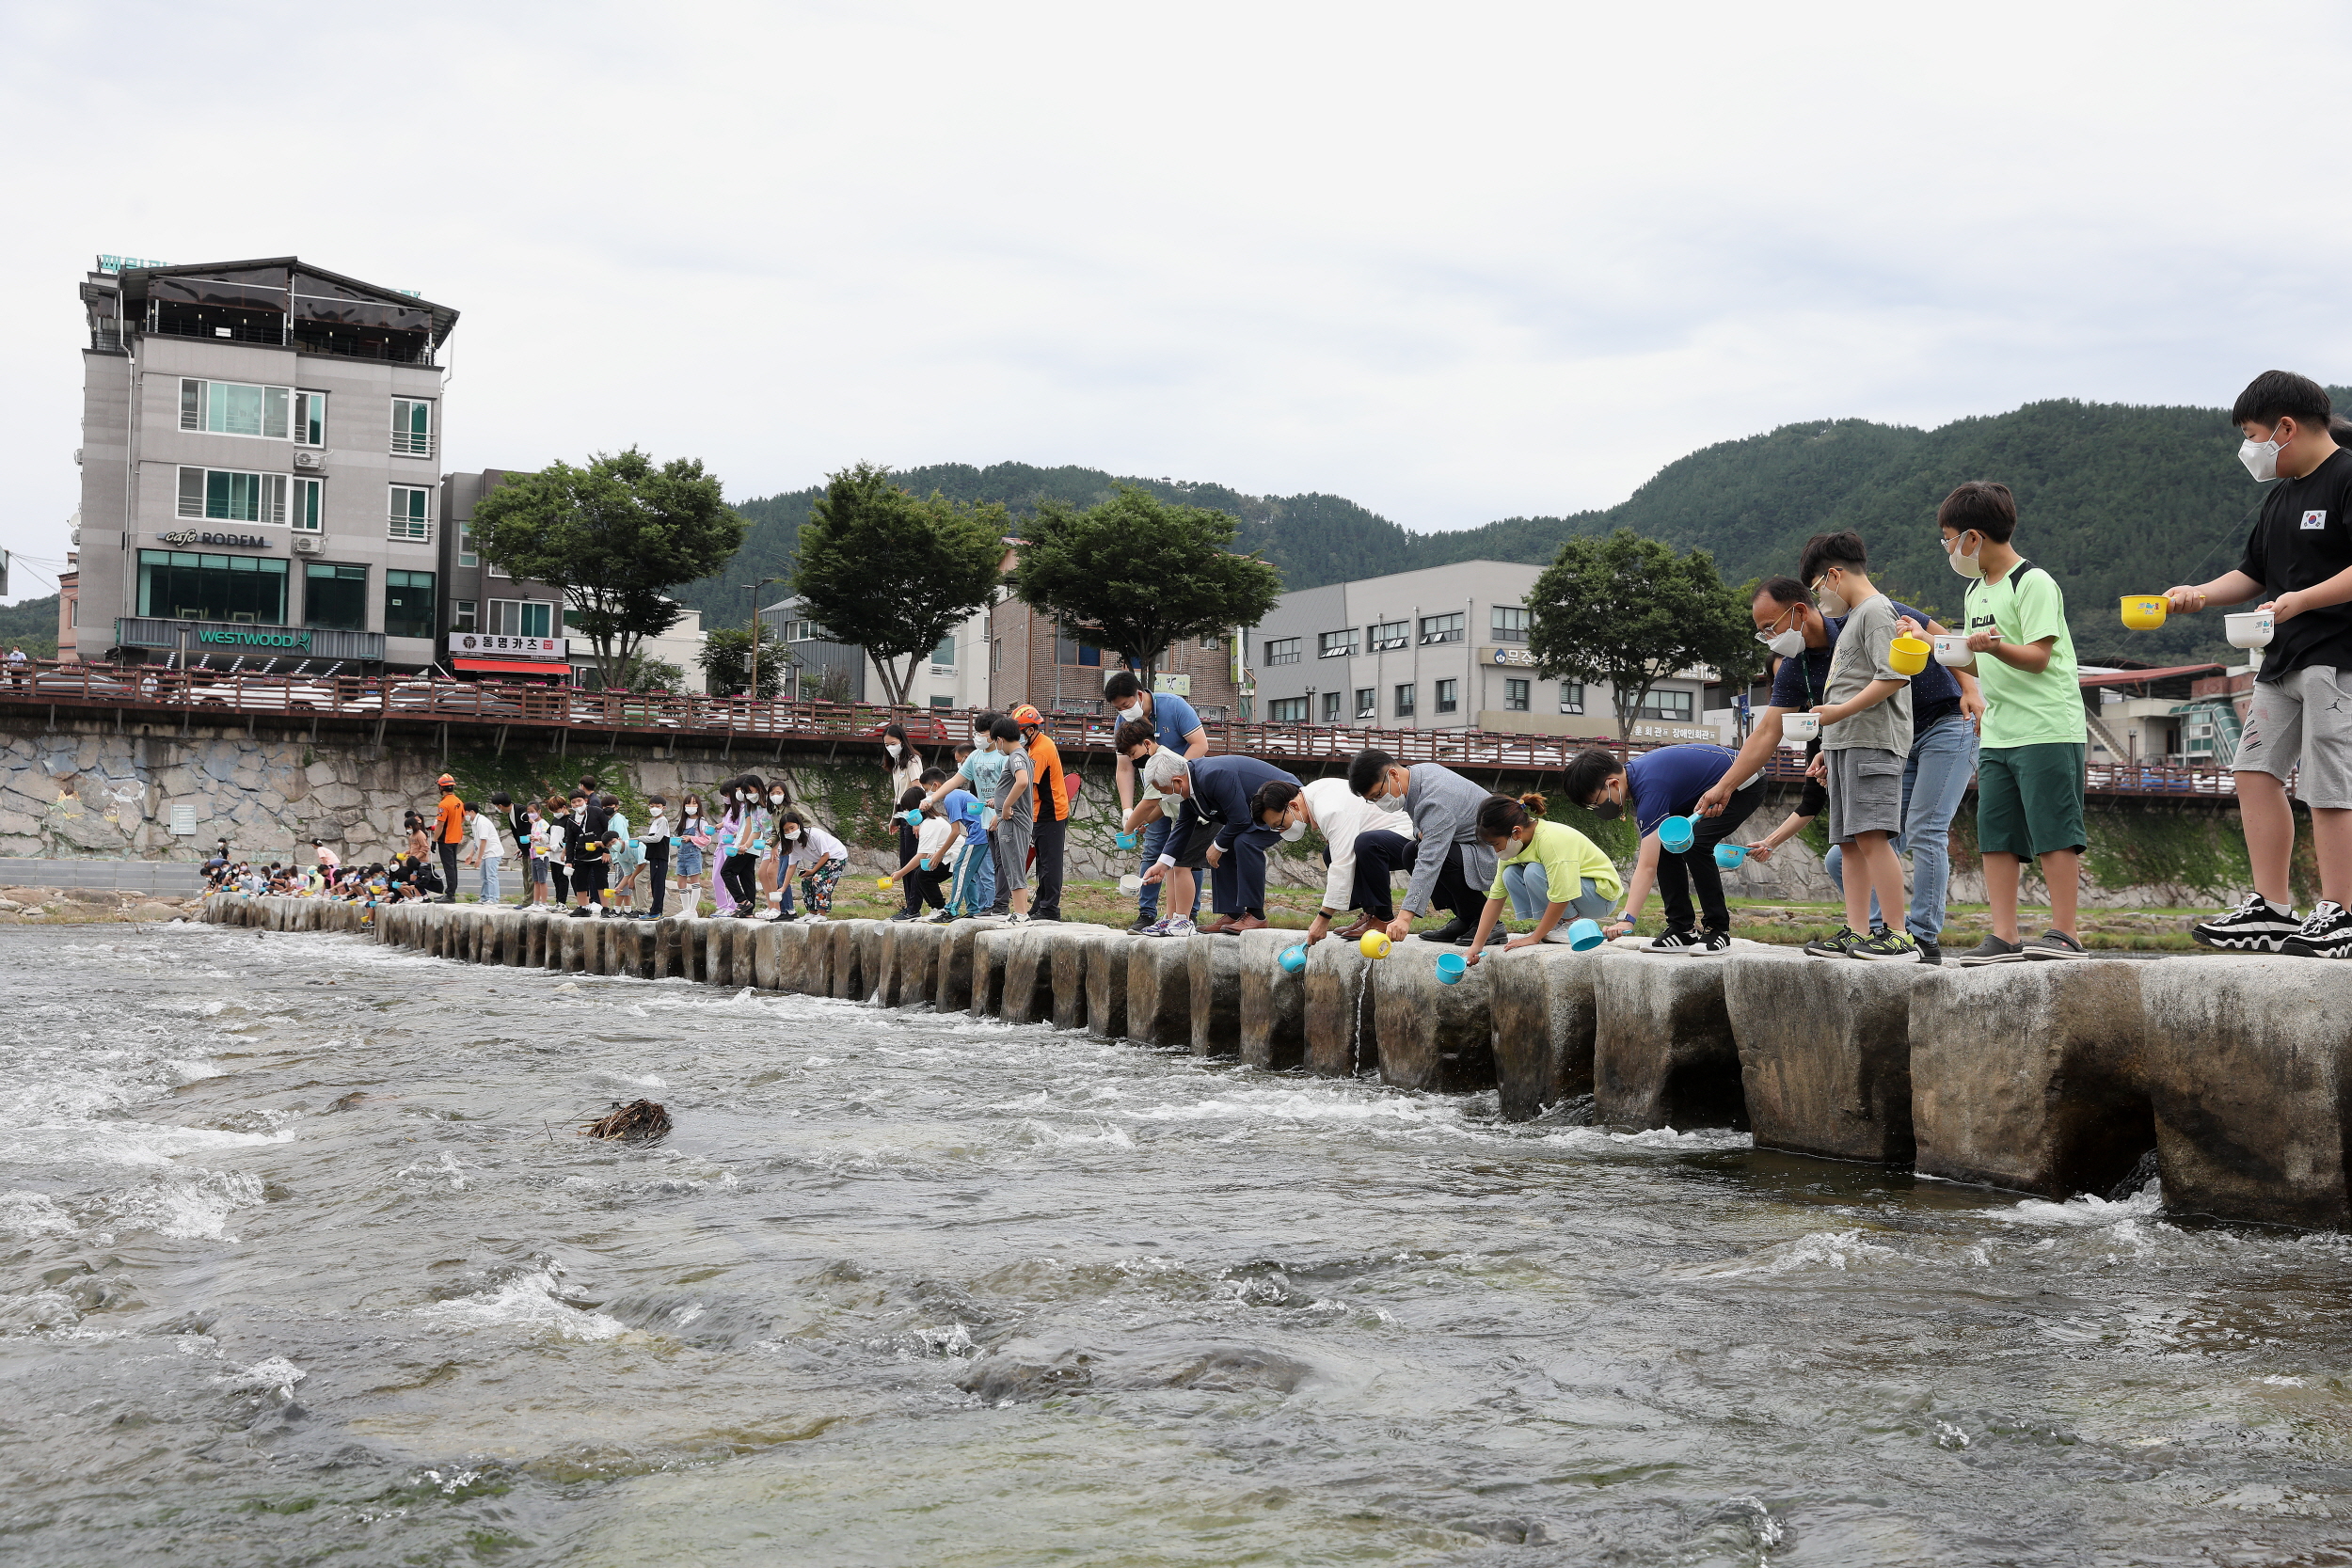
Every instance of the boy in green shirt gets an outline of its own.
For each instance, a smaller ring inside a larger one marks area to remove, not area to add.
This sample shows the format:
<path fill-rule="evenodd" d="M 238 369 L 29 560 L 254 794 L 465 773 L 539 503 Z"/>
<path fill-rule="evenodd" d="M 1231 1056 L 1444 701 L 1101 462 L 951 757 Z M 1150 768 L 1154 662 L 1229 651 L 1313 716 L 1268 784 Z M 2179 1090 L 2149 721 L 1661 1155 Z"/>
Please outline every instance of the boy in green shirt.
<path fill-rule="evenodd" d="M 2022 558 L 2011 544 L 2018 515 L 2011 491 L 1998 483 L 1968 482 L 1953 490 L 1939 506 L 1937 523 L 1951 568 L 1967 579 L 1965 620 L 1974 673 L 1986 703 L 1978 768 L 1979 840 L 1994 934 L 1956 961 L 1964 966 L 2027 959 L 2063 959 L 2088 957 L 2075 933 L 2084 826 L 2084 764 L 2087 726 L 2062 592 L 2047 572 Z M 2018 902 L 2023 863 L 2038 859 L 2051 901 L 2051 927 L 2029 944 L 2020 939 Z"/>

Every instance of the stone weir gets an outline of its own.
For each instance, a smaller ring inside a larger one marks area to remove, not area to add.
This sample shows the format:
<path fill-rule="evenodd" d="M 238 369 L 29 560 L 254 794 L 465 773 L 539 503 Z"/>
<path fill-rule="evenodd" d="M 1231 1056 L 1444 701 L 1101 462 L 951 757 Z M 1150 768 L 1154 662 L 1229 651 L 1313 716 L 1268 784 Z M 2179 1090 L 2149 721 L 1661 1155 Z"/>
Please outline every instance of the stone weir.
<path fill-rule="evenodd" d="M 1377 1078 L 1405 1091 L 1493 1092 L 1505 1119 L 1574 1113 L 1589 1096 L 1591 1120 L 1632 1129 L 1745 1127 L 1759 1147 L 2057 1198 L 2112 1191 L 2153 1154 L 2169 1211 L 2233 1221 L 2352 1230 L 2352 967 L 2305 959 L 2214 958 L 2033 963 L 1961 970 L 1822 961 L 1772 949 L 1674 958 L 1542 945 L 1490 957 L 1452 986 L 1440 982 L 1438 958 L 1460 950 L 1408 939 L 1377 962 L 1339 941 L 1317 944 L 1295 974 L 1279 961 L 1295 932 L 1156 940 L 1075 924 L 829 922 L 770 924 L 727 919 L 590 920 L 464 905 L 384 907 L 222 895 L 204 900 L 203 920 L 269 931 L 347 931 L 451 960 L 808 994 L 1035 1022 L 1278 1070 Z"/>

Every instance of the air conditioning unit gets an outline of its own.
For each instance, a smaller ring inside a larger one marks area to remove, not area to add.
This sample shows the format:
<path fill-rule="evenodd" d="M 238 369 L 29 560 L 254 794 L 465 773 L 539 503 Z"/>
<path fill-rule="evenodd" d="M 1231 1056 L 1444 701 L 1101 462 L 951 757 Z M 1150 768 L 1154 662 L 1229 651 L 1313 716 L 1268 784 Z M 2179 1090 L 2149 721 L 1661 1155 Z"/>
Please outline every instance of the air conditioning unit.
<path fill-rule="evenodd" d="M 294 455 L 294 464 L 296 468 L 316 469 L 324 466 L 324 453 L 317 451 L 296 451 Z"/>
<path fill-rule="evenodd" d="M 323 534 L 308 533 L 294 535 L 291 540 L 293 551 L 301 554 L 318 554 L 323 552 L 325 544 Z"/>

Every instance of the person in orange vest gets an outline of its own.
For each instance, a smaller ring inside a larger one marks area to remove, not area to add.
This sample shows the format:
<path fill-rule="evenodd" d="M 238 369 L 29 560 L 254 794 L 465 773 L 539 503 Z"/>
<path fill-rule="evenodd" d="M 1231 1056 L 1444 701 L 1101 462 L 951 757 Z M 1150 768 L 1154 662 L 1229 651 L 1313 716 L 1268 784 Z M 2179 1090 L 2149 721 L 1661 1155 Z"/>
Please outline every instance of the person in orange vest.
<path fill-rule="evenodd" d="M 444 773 L 437 782 L 442 793 L 438 803 L 434 839 L 443 868 L 443 894 L 438 901 L 445 904 L 456 904 L 456 874 L 458 855 L 466 840 L 465 804 L 458 795 L 453 776 Z"/>
<path fill-rule="evenodd" d="M 1044 732 L 1042 716 L 1034 705 L 1024 703 L 1013 707 L 1008 716 L 1020 727 L 1036 781 L 1033 848 L 1036 888 L 1030 915 L 1037 921 L 1061 921 L 1059 900 L 1063 885 L 1067 825 L 1075 790 L 1069 784 L 1056 742 Z"/>

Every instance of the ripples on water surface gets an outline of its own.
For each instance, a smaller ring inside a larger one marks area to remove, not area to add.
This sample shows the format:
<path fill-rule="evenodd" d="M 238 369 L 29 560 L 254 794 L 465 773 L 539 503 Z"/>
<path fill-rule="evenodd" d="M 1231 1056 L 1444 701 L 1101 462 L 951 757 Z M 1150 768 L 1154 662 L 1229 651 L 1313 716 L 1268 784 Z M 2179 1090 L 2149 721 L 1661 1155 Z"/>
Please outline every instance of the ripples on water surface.
<path fill-rule="evenodd" d="M 1451 1100 L 1243 1070 L 1035 1028 L 694 987 L 468 968 L 332 936 L 106 927 L 0 934 L 0 1059 L 10 1101 L 0 1144 L 5 1562 L 1277 1563 L 2348 1562 L 2346 1250 L 2344 1239 L 2182 1227 L 2158 1218 L 2154 1198 L 2044 1204 L 1750 1150 L 1740 1137 L 1499 1124 L 1490 1099 Z M 616 1098 L 664 1101 L 678 1131 L 652 1151 L 593 1145 L 570 1130 Z"/>

